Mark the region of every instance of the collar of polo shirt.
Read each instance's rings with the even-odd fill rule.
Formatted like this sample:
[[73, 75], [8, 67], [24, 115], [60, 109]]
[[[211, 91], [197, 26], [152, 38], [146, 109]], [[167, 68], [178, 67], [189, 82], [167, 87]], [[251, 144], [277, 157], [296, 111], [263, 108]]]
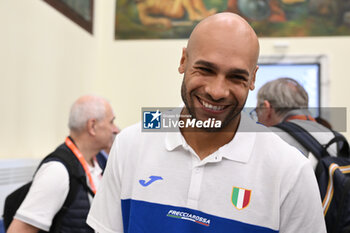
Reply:
[[[214, 154], [218, 157], [217, 161], [221, 161], [221, 158], [225, 158], [234, 161], [243, 163], [247, 163], [251, 155], [253, 146], [255, 142], [256, 134], [259, 130], [255, 130], [256, 123], [252, 121], [248, 115], [242, 112], [241, 116], [241, 120], [236, 134], [232, 141], [225, 145], [208, 157], [210, 157]], [[165, 147], [168, 151], [172, 151], [181, 146], [187, 150], [189, 146], [186, 142], [179, 129], [175, 132], [167, 132], [165, 139]]]

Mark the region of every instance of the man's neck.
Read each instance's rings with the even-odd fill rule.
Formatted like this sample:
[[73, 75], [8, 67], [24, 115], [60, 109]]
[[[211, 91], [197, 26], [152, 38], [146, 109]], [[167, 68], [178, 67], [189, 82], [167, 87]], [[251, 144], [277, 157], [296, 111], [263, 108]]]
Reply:
[[221, 147], [230, 142], [233, 138], [237, 130], [240, 120], [240, 115], [233, 119], [231, 123], [220, 131], [218, 132], [209, 132], [202, 129], [184, 128], [181, 129], [181, 132], [187, 143], [197, 154], [201, 160], [205, 159], [208, 156], [216, 151]]
[[90, 166], [94, 166], [93, 160], [94, 156], [96, 156], [99, 151], [97, 149], [91, 148], [91, 142], [90, 144], [88, 140], [84, 139], [84, 137], [80, 136], [72, 136], [71, 134], [72, 139], [73, 139], [76, 146], [83, 156], [86, 161]]

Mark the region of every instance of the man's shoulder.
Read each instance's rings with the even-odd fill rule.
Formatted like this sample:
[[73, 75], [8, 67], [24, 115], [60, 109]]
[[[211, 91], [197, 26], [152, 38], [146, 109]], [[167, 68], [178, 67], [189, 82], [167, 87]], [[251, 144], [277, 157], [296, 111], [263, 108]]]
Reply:
[[270, 151], [269, 148], [274, 149], [289, 147], [290, 146], [277, 135], [272, 127], [268, 127], [258, 122], [254, 122], [248, 117], [243, 114], [242, 115], [242, 120], [238, 131], [241, 133], [251, 133], [255, 134], [256, 146], [262, 145], [267, 151]]
[[41, 169], [41, 167], [45, 165], [56, 166], [61, 166], [69, 175], [69, 177], [73, 176], [77, 177], [84, 176], [85, 173], [82, 166], [77, 158], [74, 154], [65, 143], [62, 143], [53, 151], [44, 158], [42, 160], [40, 164], [39, 165], [39, 169]]
[[[335, 136], [332, 130], [331, 130], [316, 122], [307, 120], [299, 120], [298, 119], [294, 120], [288, 121], [295, 124], [299, 126], [308, 132], [318, 141], [322, 144], [326, 144], [327, 143]], [[304, 147], [301, 143], [290, 134], [287, 132], [277, 127], [271, 127], [269, 128], [285, 141], [291, 145], [296, 147], [303, 152], [304, 155], [307, 155], [309, 153], [308, 149]], [[331, 154], [335, 154], [336, 150], [335, 146], [333, 146], [329, 149]]]
[[[312, 134], [313, 133], [329, 133], [333, 134], [331, 130], [320, 124], [318, 122], [307, 120], [294, 119], [289, 121], [287, 121], [299, 126], [304, 129], [308, 132]], [[272, 127], [268, 127], [274, 132], [286, 132], [280, 128], [275, 126], [270, 126]]]
[[65, 143], [63, 143], [58, 146], [57, 146], [55, 150], [54, 150], [46, 156], [43, 160], [44, 163], [52, 161], [56, 161], [61, 162], [65, 165], [69, 165], [76, 161], [78, 161], [76, 157], [72, 151]]
[[121, 131], [117, 136], [118, 140], [126, 141], [124, 140], [131, 141], [138, 141], [142, 139], [146, 140], [148, 139], [153, 140], [158, 137], [163, 137], [160, 135], [163, 135], [163, 132], [153, 132], [143, 131], [141, 122], [136, 123], [136, 124], [129, 126], [122, 130]]
[[302, 166], [309, 160], [305, 157], [300, 149], [296, 147], [291, 145], [274, 132], [272, 131], [268, 131], [261, 133], [257, 133], [257, 140], [256, 144], [260, 146], [257, 150], [265, 151], [266, 155], [281, 165], [285, 163], [288, 166], [292, 166], [292, 164]]
[[289, 144], [284, 140], [273, 130], [272, 131], [269, 127], [269, 130], [264, 132], [258, 132], [257, 135], [257, 140], [261, 141], [259, 142], [267, 146], [270, 146], [273, 150], [277, 150], [284, 149], [290, 150], [290, 148], [295, 148]]
[[294, 120], [289, 121], [293, 123], [294, 123], [300, 126], [306, 130], [310, 132], [332, 132], [331, 130], [322, 125], [317, 122], [309, 120], [300, 120], [296, 119]]
[[288, 160], [294, 161], [297, 163], [305, 163], [304, 157], [300, 151], [293, 147], [283, 140], [268, 127], [260, 123], [251, 120], [247, 114], [242, 114], [241, 122], [238, 129], [238, 133], [245, 135], [246, 134], [250, 135], [244, 137], [245, 139], [244, 143], [249, 143], [255, 152], [259, 156], [255, 157], [259, 160], [263, 160], [265, 163], [278, 165], [279, 161], [283, 161], [288, 162]]
[[126, 129], [121, 130], [121, 132], [117, 135], [128, 135], [133, 133], [133, 134], [142, 132], [141, 131], [141, 123], [139, 122], [137, 123], [136, 123], [125, 128]]
[[242, 118], [241, 123], [238, 130], [242, 133], [252, 134], [252, 137], [248, 137], [248, 140], [252, 140], [254, 134], [254, 149], [259, 155], [263, 155], [262, 158], [268, 163], [277, 163], [282, 160], [288, 162], [288, 159], [297, 163], [305, 163], [304, 157], [300, 151], [290, 145], [285, 141], [280, 138], [271, 128], [264, 125], [260, 123], [253, 121], [244, 114], [242, 114]]
[[45, 162], [45, 163], [41, 165], [36, 174], [35, 177], [48, 174], [53, 174], [53, 176], [60, 176], [64, 174], [68, 174], [69, 175], [68, 171], [65, 165], [61, 162], [52, 160], [52, 161]]

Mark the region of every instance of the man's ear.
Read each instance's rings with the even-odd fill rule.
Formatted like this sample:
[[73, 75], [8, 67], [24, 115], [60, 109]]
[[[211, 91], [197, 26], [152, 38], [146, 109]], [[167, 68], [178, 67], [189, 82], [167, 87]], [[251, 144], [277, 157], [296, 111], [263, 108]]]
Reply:
[[266, 112], [266, 116], [270, 119], [275, 119], [276, 115], [275, 110], [271, 104], [268, 100], [264, 100], [263, 105], [264, 111]]
[[269, 127], [274, 125], [278, 123], [277, 121], [276, 123], [276, 115], [274, 107], [271, 104], [268, 100], [264, 100], [259, 106], [259, 110], [260, 112], [258, 116], [259, 116], [259, 121], [265, 125]]
[[280, 123], [283, 118], [281, 118], [281, 116], [276, 113], [276, 111], [275, 107], [273, 107], [269, 101], [265, 100], [264, 101], [264, 107], [269, 120], [269, 126], [272, 126], [277, 124]]
[[264, 100], [263, 103], [263, 108], [270, 111], [272, 108], [272, 107], [269, 101], [268, 100]]
[[249, 87], [249, 88], [252, 92], [255, 88], [255, 86], [256, 74], [259, 68], [259, 66], [257, 65], [252, 75], [252, 77]]
[[187, 55], [186, 48], [183, 48], [182, 53], [181, 59], [180, 60], [180, 64], [178, 68], [179, 73], [182, 74], [185, 72], [185, 65], [187, 61]]
[[88, 133], [94, 136], [96, 135], [96, 119], [89, 119], [87, 122], [87, 129]]

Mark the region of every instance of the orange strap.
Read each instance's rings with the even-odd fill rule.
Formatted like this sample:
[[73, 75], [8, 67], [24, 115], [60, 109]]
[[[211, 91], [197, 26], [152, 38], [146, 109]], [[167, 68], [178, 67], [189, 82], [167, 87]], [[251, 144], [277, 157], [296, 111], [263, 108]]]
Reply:
[[85, 159], [82, 154], [72, 141], [71, 141], [69, 137], [67, 137], [65, 141], [65, 143], [74, 154], [79, 161], [83, 167], [85, 172], [88, 177], [90, 183], [90, 187], [94, 194], [96, 194], [96, 188], [93, 181], [88, 165]]
[[295, 116], [291, 116], [284, 120], [287, 121], [296, 119], [303, 120], [308, 120], [316, 122], [316, 120], [310, 115], [293, 115]]

